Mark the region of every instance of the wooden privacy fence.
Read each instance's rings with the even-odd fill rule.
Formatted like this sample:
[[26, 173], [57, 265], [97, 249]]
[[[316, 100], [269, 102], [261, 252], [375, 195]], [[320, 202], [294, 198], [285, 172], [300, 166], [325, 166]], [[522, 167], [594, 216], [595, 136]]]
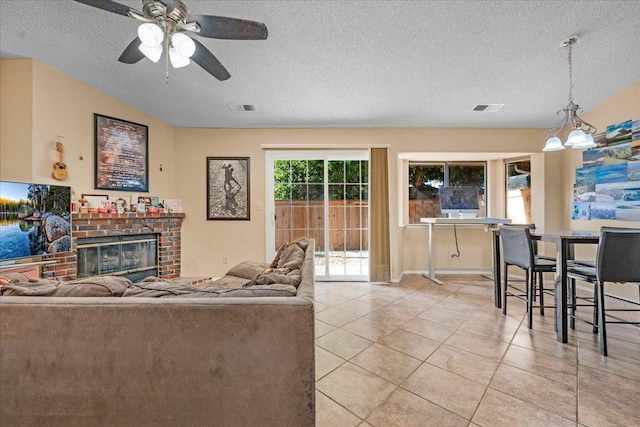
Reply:
[[[324, 252], [324, 232], [326, 219], [324, 213], [324, 201], [300, 201], [282, 200], [275, 202], [275, 238], [276, 250], [284, 243], [294, 240], [300, 237], [309, 237], [316, 239], [316, 249]], [[350, 200], [330, 200], [329, 205], [329, 236], [330, 250], [347, 250], [351, 251], [368, 250], [368, 218], [369, 212], [368, 201]]]
[[424, 217], [426, 218], [431, 217], [441, 217], [440, 199], [423, 199], [421, 200], [409, 200], [409, 224], [413, 224], [420, 223], [420, 219]]

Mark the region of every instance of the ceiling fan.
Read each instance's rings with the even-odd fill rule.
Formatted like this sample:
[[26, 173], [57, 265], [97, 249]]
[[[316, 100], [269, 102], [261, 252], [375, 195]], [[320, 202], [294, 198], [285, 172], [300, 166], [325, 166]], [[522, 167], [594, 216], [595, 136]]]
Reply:
[[118, 60], [123, 63], [134, 64], [146, 57], [157, 63], [164, 51], [165, 55], [166, 82], [168, 82], [169, 62], [175, 69], [188, 65], [191, 59], [213, 76], [221, 81], [229, 79], [230, 74], [215, 56], [201, 43], [184, 33], [190, 33], [209, 38], [241, 40], [263, 40], [267, 38], [268, 32], [265, 23], [234, 18], [206, 15], [192, 15], [182, 0], [142, 0], [142, 12], [111, 0], [75, 0], [77, 2], [118, 14], [130, 17], [142, 22], [138, 29], [138, 35], [124, 50]]

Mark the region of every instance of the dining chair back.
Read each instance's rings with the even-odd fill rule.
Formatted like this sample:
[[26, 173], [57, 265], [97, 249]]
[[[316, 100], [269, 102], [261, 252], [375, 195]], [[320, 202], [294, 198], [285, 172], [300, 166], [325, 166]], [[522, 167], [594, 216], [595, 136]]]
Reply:
[[[640, 309], [622, 308], [606, 308], [604, 287], [606, 282], [633, 283], [640, 286], [640, 229], [612, 227], [601, 227], [597, 253], [594, 267], [587, 265], [573, 265], [568, 272], [568, 278], [582, 280], [594, 284], [594, 298], [595, 302], [594, 315], [594, 332], [597, 331], [599, 335], [600, 351], [602, 355], [606, 356], [608, 352], [606, 327], [606, 323], [616, 323], [640, 325], [640, 323], [620, 318], [606, 312], [625, 311], [640, 311]], [[625, 305], [632, 302], [625, 299]], [[611, 298], [617, 298], [612, 295], [607, 296]], [[606, 320], [610, 318], [615, 320]]]
[[[509, 225], [499, 227], [503, 250], [504, 268], [504, 281], [502, 301], [503, 314], [507, 315], [507, 297], [512, 296], [525, 300], [527, 305], [528, 321], [528, 327], [532, 328], [532, 314], [536, 292], [538, 288], [535, 284], [539, 283], [540, 304], [535, 307], [540, 307], [541, 314], [544, 315], [544, 303], [543, 272], [555, 272], [555, 261], [537, 257], [530, 231], [530, 227], [526, 226]], [[511, 264], [525, 270], [525, 292], [508, 283], [508, 268]]]

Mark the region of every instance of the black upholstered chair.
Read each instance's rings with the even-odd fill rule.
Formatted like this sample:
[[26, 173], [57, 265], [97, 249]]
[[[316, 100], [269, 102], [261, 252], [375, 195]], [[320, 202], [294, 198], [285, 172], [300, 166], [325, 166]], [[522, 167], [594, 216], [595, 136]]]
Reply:
[[[556, 267], [555, 261], [538, 257], [537, 258], [530, 232], [530, 228], [526, 225], [519, 226], [515, 225], [500, 226], [500, 235], [503, 249], [504, 269], [504, 281], [502, 301], [503, 314], [507, 314], [507, 297], [511, 296], [526, 300], [527, 305], [528, 321], [528, 327], [532, 328], [532, 317], [534, 297], [538, 288], [540, 289], [540, 303], [534, 307], [541, 307], [541, 314], [544, 314], [544, 307], [556, 307], [544, 305], [543, 272], [554, 272]], [[508, 283], [508, 268], [511, 264], [525, 270], [525, 293]], [[535, 285], [539, 282], [539, 287]]]
[[[606, 312], [625, 311], [640, 311], [640, 309], [606, 309], [604, 287], [606, 282], [629, 283], [640, 285], [640, 229], [608, 227], [601, 227], [600, 238], [594, 267], [587, 265], [573, 264], [568, 267], [568, 278], [586, 281], [594, 285], [594, 295], [595, 303], [594, 323], [599, 335], [600, 351], [602, 355], [607, 355], [606, 329], [606, 323], [620, 323], [636, 325], [640, 325], [640, 323], [621, 319]], [[607, 320], [608, 317], [615, 320]]]

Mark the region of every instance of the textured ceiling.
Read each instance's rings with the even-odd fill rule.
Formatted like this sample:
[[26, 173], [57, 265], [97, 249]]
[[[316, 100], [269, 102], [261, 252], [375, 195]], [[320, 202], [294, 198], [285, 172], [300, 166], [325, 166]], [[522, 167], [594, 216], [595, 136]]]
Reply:
[[[123, 50], [136, 35], [136, 20], [67, 0], [0, 0], [0, 56], [7, 58], [33, 58], [98, 89], [169, 124], [180, 127], [279, 128], [316, 127], [549, 127], [559, 120], [555, 113], [568, 102], [568, 67], [565, 50], [558, 45], [569, 36], [579, 33], [580, 41], [574, 48], [574, 98], [586, 112], [640, 80], [640, 1], [210, 1], [184, 0], [192, 13], [235, 17], [264, 22], [270, 32], [267, 41], [239, 41], [198, 38], [222, 63], [233, 77], [221, 83], [195, 64], [181, 69], [170, 69], [170, 82], [165, 85], [163, 61], [155, 64], [146, 59], [132, 66], [116, 61]], [[484, 103], [506, 104], [498, 113], [472, 112], [474, 105]], [[257, 112], [232, 112], [228, 104], [256, 104]], [[141, 11], [143, 2], [125, 0], [120, 2]]]

